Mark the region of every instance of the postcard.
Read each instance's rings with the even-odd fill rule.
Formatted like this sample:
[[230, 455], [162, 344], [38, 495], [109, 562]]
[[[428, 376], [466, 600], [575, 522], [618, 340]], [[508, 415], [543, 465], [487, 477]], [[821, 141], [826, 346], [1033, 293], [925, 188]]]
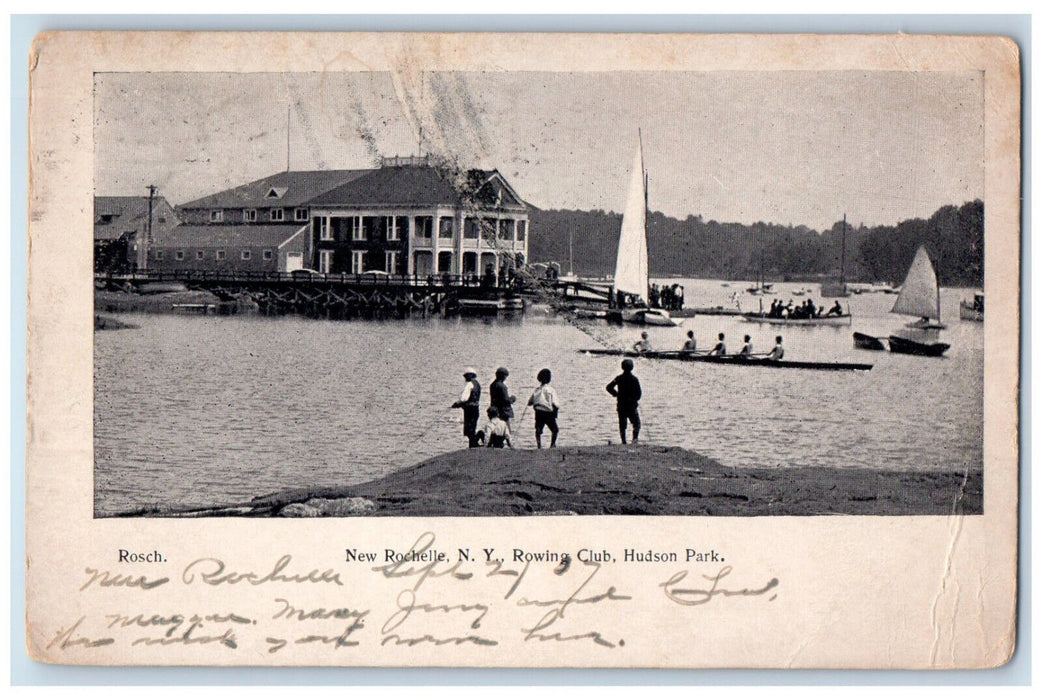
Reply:
[[1020, 303], [1020, 56], [1012, 40], [987, 36], [56, 32], [37, 36], [31, 58], [28, 348], [27, 643], [33, 659], [60, 665], [121, 665], [968, 669], [1002, 666], [1015, 650]]

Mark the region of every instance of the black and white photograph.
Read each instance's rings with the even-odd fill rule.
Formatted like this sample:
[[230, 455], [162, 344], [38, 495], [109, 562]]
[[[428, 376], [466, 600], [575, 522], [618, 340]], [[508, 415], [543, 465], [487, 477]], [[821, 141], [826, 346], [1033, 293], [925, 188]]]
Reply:
[[984, 272], [984, 91], [980, 71], [759, 71], [449, 72], [407, 70], [310, 73], [98, 72], [94, 79], [94, 516], [157, 516], [917, 515], [983, 512]]
[[840, 669], [985, 669], [1007, 664], [1017, 645], [1020, 307], [1020, 62], [1017, 44], [1001, 36], [243, 32], [49, 32], [36, 37], [30, 58], [26, 449], [26, 624], [29, 655], [40, 662], [81, 666]]

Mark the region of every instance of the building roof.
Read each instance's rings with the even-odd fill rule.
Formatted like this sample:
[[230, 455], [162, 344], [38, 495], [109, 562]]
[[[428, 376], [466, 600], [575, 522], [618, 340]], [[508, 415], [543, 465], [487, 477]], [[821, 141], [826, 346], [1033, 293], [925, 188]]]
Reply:
[[[125, 233], [143, 231], [147, 227], [148, 211], [148, 196], [94, 196], [94, 240], [116, 240]], [[169, 205], [162, 196], [155, 196], [153, 200], [153, 211], [158, 211], [159, 205], [169, 209]], [[164, 225], [173, 225], [174, 221], [162, 225], [157, 221], [154, 226], [157, 231]]]
[[467, 170], [461, 183], [457, 183], [451, 172], [428, 165], [402, 165], [381, 167], [317, 196], [308, 203], [313, 206], [349, 206], [353, 207], [462, 205], [476, 203], [488, 208], [523, 208], [524, 204], [497, 170]]
[[322, 170], [318, 171], [285, 171], [227, 190], [182, 204], [178, 209], [268, 208], [273, 207], [295, 207], [305, 204], [313, 198], [370, 172], [370, 170]]
[[179, 225], [156, 236], [155, 246], [167, 248], [223, 248], [252, 247], [275, 248], [303, 229], [309, 224], [297, 222], [290, 224], [252, 224], [215, 226], [205, 225]]

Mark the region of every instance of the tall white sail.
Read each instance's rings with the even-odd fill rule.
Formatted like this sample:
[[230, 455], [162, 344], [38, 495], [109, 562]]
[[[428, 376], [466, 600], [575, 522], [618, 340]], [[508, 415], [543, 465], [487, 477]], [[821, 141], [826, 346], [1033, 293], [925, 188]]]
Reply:
[[642, 149], [639, 142], [633, 165], [623, 216], [614, 280], [615, 291], [638, 295], [646, 302], [648, 298], [648, 256], [646, 232], [646, 201]]
[[899, 295], [892, 310], [893, 313], [936, 319], [940, 319], [937, 277], [933, 266], [925, 247], [919, 246]]

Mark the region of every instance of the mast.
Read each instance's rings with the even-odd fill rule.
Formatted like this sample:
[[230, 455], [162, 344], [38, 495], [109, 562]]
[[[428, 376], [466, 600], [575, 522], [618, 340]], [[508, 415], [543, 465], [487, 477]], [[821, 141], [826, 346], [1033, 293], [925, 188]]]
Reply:
[[840, 286], [845, 290], [845, 237], [847, 225], [846, 222], [846, 215], [844, 212], [843, 219], [843, 226], [841, 238], [841, 259], [840, 282]]
[[[638, 137], [641, 163], [640, 168], [644, 186], [644, 239], [643, 244], [645, 249], [644, 253], [645, 261], [650, 260], [647, 251], [647, 229], [648, 209], [648, 174], [645, 167], [643, 157], [643, 147], [641, 130], [638, 127]], [[648, 307], [650, 307], [650, 265], [647, 265], [647, 278], [645, 279], [644, 300]]]
[[569, 268], [568, 273], [570, 277], [574, 276], [573, 265], [573, 235], [574, 231], [570, 229], [569, 232]]

